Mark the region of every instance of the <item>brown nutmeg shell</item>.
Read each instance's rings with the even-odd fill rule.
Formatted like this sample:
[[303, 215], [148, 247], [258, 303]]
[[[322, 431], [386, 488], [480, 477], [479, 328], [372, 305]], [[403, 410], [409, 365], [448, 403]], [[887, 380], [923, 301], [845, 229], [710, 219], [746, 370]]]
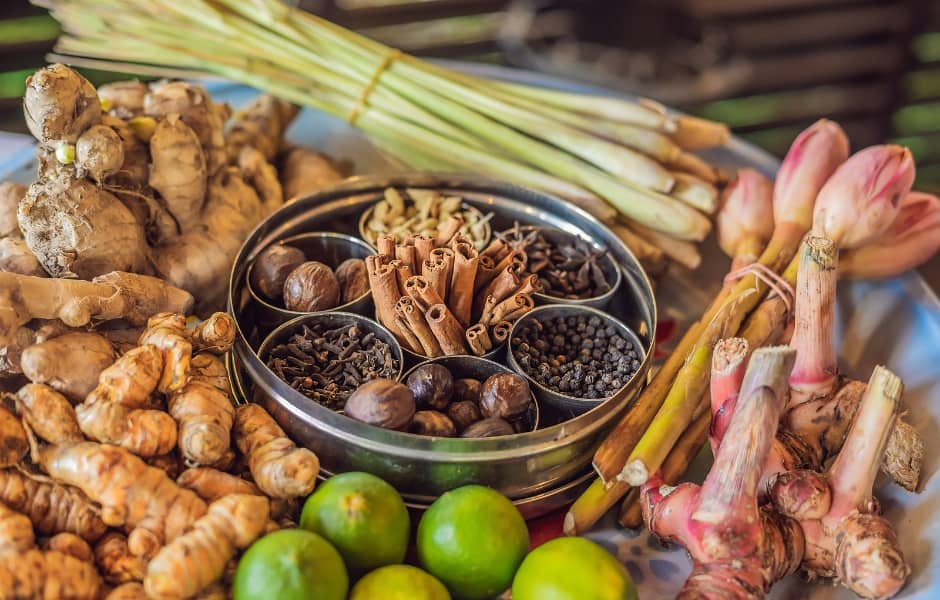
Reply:
[[423, 410], [415, 413], [409, 429], [410, 432], [425, 436], [452, 437], [456, 436], [456, 429], [455, 425], [449, 417], [437, 411], [431, 410]]
[[379, 378], [372, 380], [358, 387], [347, 399], [344, 409], [344, 414], [353, 419], [382, 428], [397, 430], [404, 430], [409, 426], [415, 413], [415, 405], [413, 396], [409, 388], [403, 384], [392, 380]]
[[498, 373], [488, 378], [481, 386], [480, 401], [481, 412], [486, 417], [498, 417], [511, 421], [522, 418], [526, 413], [531, 402], [531, 392], [527, 381], [522, 377], [513, 373]]
[[290, 310], [301, 312], [310, 312], [328, 310], [337, 306], [340, 299], [340, 290], [338, 281], [332, 270], [324, 264], [317, 261], [309, 261], [303, 263], [290, 272], [284, 283], [283, 290], [284, 307]]
[[335, 275], [339, 283], [341, 299], [341, 303], [345, 304], [357, 299], [369, 291], [369, 287], [368, 276], [364, 260], [356, 258], [351, 258], [342, 262], [335, 270]]
[[276, 244], [264, 249], [255, 260], [251, 269], [250, 282], [253, 289], [267, 300], [276, 301], [282, 299], [284, 284], [289, 274], [306, 260], [304, 253], [296, 247], [280, 244]]

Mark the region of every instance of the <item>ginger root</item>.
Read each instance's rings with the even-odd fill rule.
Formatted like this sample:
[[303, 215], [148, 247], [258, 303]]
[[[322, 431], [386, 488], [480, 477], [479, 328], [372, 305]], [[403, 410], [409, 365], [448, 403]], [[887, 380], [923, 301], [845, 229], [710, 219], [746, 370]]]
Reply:
[[257, 97], [236, 113], [229, 127], [226, 143], [226, 149], [230, 163], [235, 163], [239, 161], [244, 147], [252, 147], [259, 151], [267, 162], [273, 161], [281, 146], [284, 133], [289, 125], [298, 113], [300, 107], [270, 95], [264, 94]]
[[99, 124], [90, 127], [81, 134], [77, 140], [75, 161], [76, 173], [78, 177], [88, 176], [97, 183], [101, 184], [109, 177], [117, 173], [122, 167], [124, 163], [124, 143], [116, 131], [107, 125]]
[[10, 237], [0, 238], [0, 272], [6, 272], [38, 277], [48, 277], [44, 269], [25, 241], [20, 237]]
[[112, 586], [135, 581], [142, 582], [146, 571], [146, 562], [138, 556], [131, 554], [128, 545], [127, 537], [122, 533], [115, 531], [108, 531], [96, 544], [93, 550], [94, 561], [104, 580]]
[[19, 227], [17, 217], [17, 211], [19, 203], [25, 197], [28, 187], [11, 181], [0, 182], [0, 238], [12, 237], [21, 237], [21, 233]]
[[269, 508], [266, 499], [257, 495], [229, 494], [210, 504], [206, 514], [194, 522], [190, 530], [172, 541], [159, 551], [149, 564], [144, 582], [144, 588], [149, 597], [156, 599], [190, 598], [221, 577], [228, 561], [235, 556], [236, 550], [245, 548], [263, 533], [269, 516]]
[[[234, 417], [234, 408], [228, 393], [230, 388], [226, 379], [224, 388], [216, 387], [219, 382], [213, 376], [220, 369], [225, 370], [220, 360], [211, 354], [204, 353], [194, 356], [191, 363], [191, 372], [188, 382], [176, 393], [170, 396], [168, 403], [168, 411], [179, 426], [179, 449], [188, 464], [201, 465], [212, 465], [218, 462], [230, 447], [231, 433]], [[200, 373], [203, 369], [207, 370], [210, 376], [204, 379]]]
[[224, 124], [232, 113], [227, 105], [214, 103], [203, 87], [186, 82], [178, 81], [168, 82], [163, 81], [150, 84], [150, 91], [144, 99], [144, 109], [147, 115], [163, 120], [174, 117], [180, 118], [195, 134], [205, 154], [208, 174], [213, 176], [225, 162], [225, 149]]
[[0, 468], [15, 465], [25, 456], [29, 449], [29, 441], [25, 430], [17, 417], [0, 403]]
[[101, 519], [110, 526], [128, 526], [133, 529], [129, 536], [129, 548], [135, 556], [152, 557], [160, 547], [186, 532], [193, 523], [206, 512], [206, 504], [194, 492], [179, 487], [160, 469], [149, 466], [139, 458], [119, 447], [89, 442], [72, 444], [46, 447], [40, 451], [40, 463], [48, 474], [56, 480], [79, 488], [101, 506]]
[[16, 393], [16, 401], [17, 409], [25, 424], [42, 440], [51, 444], [58, 444], [82, 441], [84, 437], [79, 427], [74, 408], [64, 396], [45, 384], [32, 383], [24, 386]]
[[249, 468], [256, 485], [267, 495], [273, 498], [290, 498], [307, 496], [314, 490], [319, 469], [319, 461], [315, 454], [306, 448], [299, 448], [286, 435], [267, 411], [256, 403], [237, 406], [234, 432], [237, 446], [240, 452], [248, 458]]
[[132, 212], [111, 193], [85, 180], [66, 177], [43, 179], [31, 185], [18, 210], [18, 222], [26, 242], [46, 271], [55, 277], [75, 277], [87, 279], [113, 271], [144, 272], [147, 268], [147, 247], [144, 231]]
[[163, 455], [171, 451], [176, 444], [177, 438], [176, 424], [171, 416], [164, 411], [145, 408], [152, 392], [156, 387], [162, 372], [163, 362], [161, 353], [155, 346], [143, 345], [128, 352], [101, 372], [98, 385], [76, 409], [79, 425], [85, 434], [95, 440], [117, 445], [141, 456]]
[[46, 384], [75, 402], [79, 402], [95, 388], [100, 373], [115, 360], [116, 356], [110, 342], [104, 337], [96, 333], [84, 332], [72, 332], [31, 346], [22, 352], [21, 365], [23, 374], [33, 382]]
[[36, 530], [44, 536], [64, 532], [74, 533], [86, 541], [93, 542], [105, 534], [106, 526], [98, 514], [98, 510], [86, 496], [76, 489], [68, 486], [33, 479], [14, 469], [0, 469], [0, 501], [15, 510], [28, 516]]
[[27, 127], [32, 135], [44, 146], [54, 149], [61, 143], [74, 144], [83, 131], [100, 122], [102, 111], [96, 90], [87, 79], [65, 65], [53, 64], [38, 71], [27, 78], [24, 99], [24, 110]]
[[279, 159], [280, 164], [279, 173], [285, 201], [292, 201], [327, 188], [342, 180], [343, 176], [329, 158], [308, 148], [302, 147], [293, 147], [285, 152]]
[[190, 294], [154, 277], [122, 272], [113, 272], [95, 278], [91, 281], [40, 278], [8, 273], [0, 273], [0, 346], [5, 346], [13, 340], [18, 328], [33, 319], [59, 319], [69, 327], [79, 327], [89, 324], [93, 319], [98, 321], [118, 319], [125, 319], [133, 325], [143, 325], [152, 314], [166, 311], [187, 313], [192, 309], [193, 299]]
[[172, 114], [159, 121], [150, 142], [151, 161], [149, 176], [149, 183], [160, 195], [183, 233], [197, 229], [201, 224], [199, 217], [206, 197], [207, 175], [206, 158], [196, 134], [177, 114]]
[[105, 84], [98, 87], [97, 92], [102, 108], [110, 114], [122, 119], [130, 119], [143, 113], [144, 107], [144, 98], [150, 90], [146, 84], [136, 80], [129, 80]]

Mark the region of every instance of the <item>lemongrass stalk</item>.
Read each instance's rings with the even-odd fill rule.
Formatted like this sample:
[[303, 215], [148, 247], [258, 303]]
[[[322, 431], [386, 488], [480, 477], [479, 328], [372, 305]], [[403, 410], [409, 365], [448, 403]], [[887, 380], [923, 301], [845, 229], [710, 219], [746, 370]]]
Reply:
[[691, 270], [697, 269], [701, 262], [701, 257], [696, 246], [689, 242], [674, 239], [636, 222], [629, 222], [631, 226], [641, 238], [661, 249], [669, 258]]
[[[711, 416], [707, 410], [703, 410], [679, 439], [662, 466], [660, 474], [665, 485], [676, 485], [686, 472], [691, 464], [700, 453], [706, 444]], [[631, 529], [639, 528], [642, 524], [642, 510], [639, 502], [640, 488], [632, 488], [623, 501], [618, 519], [621, 526]]]
[[615, 505], [617, 501], [632, 488], [624, 482], [615, 482], [611, 487], [606, 487], [601, 479], [597, 478], [592, 483], [571, 506], [565, 516], [563, 524], [563, 531], [565, 535], [571, 536], [582, 535], [601, 519], [606, 512]]
[[885, 367], [876, 366], [843, 446], [828, 472], [828, 479], [832, 492], [832, 504], [828, 515], [823, 518], [824, 525], [834, 529], [845, 516], [862, 508], [863, 503], [871, 498], [872, 489], [899, 409], [899, 403], [904, 386], [900, 379]]
[[667, 259], [664, 251], [641, 237], [624, 223], [612, 223], [607, 225], [611, 230], [629, 249], [644, 268], [647, 273], [652, 276], [661, 272], [667, 266]]
[[731, 138], [730, 129], [724, 124], [693, 116], [684, 115], [677, 118], [677, 130], [672, 136], [676, 143], [685, 150], [694, 151], [727, 144]]
[[679, 172], [672, 172], [675, 181], [675, 185], [671, 192], [672, 196], [707, 214], [713, 214], [718, 206], [718, 190], [714, 185], [690, 174]]
[[790, 345], [797, 351], [797, 358], [789, 380], [791, 391], [788, 406], [792, 407], [811, 400], [828, 395], [832, 392], [837, 380], [837, 362], [834, 339], [836, 291], [838, 277], [837, 262], [838, 250], [833, 241], [826, 238], [810, 236], [805, 240], [801, 253], [797, 279], [794, 317], [795, 321], [794, 335]]
[[718, 184], [721, 180], [721, 175], [718, 169], [697, 156], [688, 152], [680, 152], [670, 164], [676, 170], [688, 173], [697, 177], [711, 184]]

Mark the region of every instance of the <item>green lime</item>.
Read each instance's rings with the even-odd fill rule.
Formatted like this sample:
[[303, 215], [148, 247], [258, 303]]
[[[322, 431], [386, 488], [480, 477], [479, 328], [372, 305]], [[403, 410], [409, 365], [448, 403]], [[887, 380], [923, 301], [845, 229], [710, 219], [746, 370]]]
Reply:
[[389, 565], [373, 571], [358, 581], [351, 591], [349, 600], [451, 600], [451, 596], [442, 583], [429, 574], [415, 567], [407, 565]]
[[530, 546], [528, 531], [523, 517], [508, 499], [491, 488], [475, 485], [469, 485], [445, 493], [429, 507], [421, 519], [417, 534], [417, 548], [420, 560], [429, 572], [441, 580], [456, 597], [469, 600], [488, 599], [498, 595], [509, 587], [515, 572]]
[[561, 537], [542, 544], [530, 553], [519, 568], [512, 583], [512, 600], [637, 600], [637, 595], [633, 583], [625, 567], [613, 556], [598, 544], [581, 537]]
[[362, 573], [385, 565], [401, 563], [406, 555], [410, 532], [410, 520], [408, 511], [401, 497], [393, 487], [378, 477], [364, 472], [350, 472], [331, 477], [306, 500], [300, 520], [300, 527], [322, 535], [337, 548], [351, 572]]
[[274, 597], [280, 600], [345, 600], [349, 585], [347, 573], [340, 555], [324, 538], [312, 532], [295, 529], [286, 529], [268, 534], [251, 545], [241, 558], [237, 567], [232, 590], [234, 600], [267, 600]]

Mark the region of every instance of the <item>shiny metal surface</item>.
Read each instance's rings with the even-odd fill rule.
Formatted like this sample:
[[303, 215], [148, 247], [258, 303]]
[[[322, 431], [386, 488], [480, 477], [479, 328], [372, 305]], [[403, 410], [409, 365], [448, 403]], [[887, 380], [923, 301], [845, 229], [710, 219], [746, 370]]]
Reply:
[[[470, 482], [492, 486], [513, 499], [532, 497], [556, 489], [582, 475], [589, 466], [593, 451], [615, 423], [639, 389], [648, 369], [655, 331], [656, 311], [650, 283], [630, 251], [604, 226], [579, 209], [548, 195], [478, 177], [441, 174], [407, 174], [350, 179], [331, 189], [288, 204], [259, 225], [241, 248], [230, 277], [229, 310], [236, 316], [239, 332], [235, 345], [236, 358], [244, 372], [247, 392], [263, 402], [292, 438], [316, 451], [324, 468], [330, 471], [366, 470], [384, 478], [408, 497], [435, 495]], [[263, 363], [253, 351], [266, 332], [255, 329], [253, 318], [254, 306], [243, 285], [246, 268], [264, 245], [302, 232], [329, 230], [354, 234], [360, 213], [377, 200], [387, 186], [423, 187], [460, 195], [483, 212], [497, 211], [493, 228], [509, 228], [516, 220], [523, 224], [542, 224], [583, 236], [608, 248], [622, 270], [623, 282], [608, 310], [636, 332], [646, 356], [637, 375], [623, 391], [582, 415], [531, 432], [499, 438], [464, 440], [428, 438], [374, 428], [351, 420], [307, 400], [282, 393], [283, 383]], [[541, 419], [547, 423], [544, 406]]]
[[[311, 232], [288, 237], [276, 243], [293, 246], [304, 252], [308, 260], [315, 260], [324, 264], [334, 270], [344, 261], [351, 258], [363, 259], [376, 253], [373, 247], [360, 239], [349, 235], [332, 232]], [[257, 323], [266, 328], [272, 328], [290, 320], [309, 313], [290, 310], [270, 303], [254, 290], [251, 284], [251, 275], [254, 265], [254, 260], [247, 268], [245, 286], [257, 306], [255, 316]], [[361, 314], [369, 314], [372, 306], [371, 290], [347, 303], [343, 304], [328, 310]]]
[[[465, 378], [478, 379], [481, 383], [491, 376], [500, 373], [515, 373], [512, 369], [502, 364], [480, 357], [464, 355], [442, 357], [426, 360], [409, 369], [401, 376], [400, 381], [407, 383], [407, 379], [415, 370], [424, 365], [431, 364], [439, 364], [448, 369], [454, 379]], [[539, 406], [536, 396], [530, 391], [532, 401], [525, 419], [528, 431], [537, 429], [540, 421], [540, 413]]]
[[[589, 306], [580, 306], [555, 304], [537, 307], [515, 322], [509, 336], [507, 354], [507, 362], [513, 370], [527, 379], [535, 394], [542, 404], [551, 406], [562, 412], [579, 415], [609, 400], [581, 398], [561, 393], [547, 388], [526, 373], [516, 359], [513, 352], [514, 342], [520, 328], [531, 321], [544, 322], [555, 318], [582, 315], [597, 316], [605, 323], [613, 325], [619, 334], [632, 343], [641, 355], [641, 363], [645, 361], [645, 352], [642, 342], [631, 329], [609, 314]], [[633, 380], [646, 376], [642, 369], [636, 372], [613, 397], [619, 397], [623, 391], [629, 389], [634, 396], [639, 390], [640, 386], [633, 386]]]

